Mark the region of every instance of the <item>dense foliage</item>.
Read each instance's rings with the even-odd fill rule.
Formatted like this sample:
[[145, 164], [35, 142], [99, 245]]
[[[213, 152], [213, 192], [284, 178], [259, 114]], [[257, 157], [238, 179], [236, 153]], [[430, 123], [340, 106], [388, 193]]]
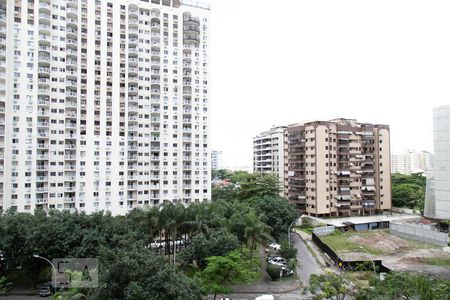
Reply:
[[310, 292], [315, 300], [330, 299], [342, 300], [346, 299], [367, 300], [383, 300], [390, 299], [394, 300], [409, 299], [434, 300], [449, 299], [450, 291], [450, 283], [448, 280], [435, 278], [419, 273], [397, 272], [386, 274], [382, 281], [378, 275], [371, 272], [364, 273], [365, 280], [361, 281], [352, 279], [349, 273], [338, 274], [330, 271], [328, 271], [320, 275], [312, 275], [309, 282], [309, 286], [304, 290], [304, 294]]
[[356, 300], [373, 300], [396, 299], [420, 299], [433, 300], [450, 299], [450, 284], [448, 280], [435, 278], [419, 273], [408, 273], [397, 273], [387, 274], [386, 278], [382, 281], [377, 278], [372, 278], [370, 281], [370, 287], [362, 288], [358, 289], [356, 296]]
[[419, 173], [409, 175], [394, 173], [392, 176], [392, 203], [394, 207], [406, 208], [424, 210], [424, 204], [426, 185], [426, 177]]
[[[45, 261], [33, 258], [34, 254], [49, 258], [99, 258], [100, 287], [94, 290], [80, 291], [89, 296], [103, 299], [199, 299], [204, 291], [211, 291], [211, 283], [193, 276], [185, 276], [195, 269], [195, 273], [211, 271], [210, 264], [237, 252], [249, 259], [249, 264], [243, 272], [254, 272], [253, 255], [256, 245], [271, 239], [287, 235], [287, 227], [297, 216], [295, 210], [282, 198], [278, 196], [277, 188], [278, 184], [272, 177], [259, 174], [252, 175], [244, 172], [231, 173], [236, 186], [230, 191], [226, 189], [222, 192], [222, 199], [216, 199], [211, 203], [195, 203], [186, 207], [181, 204], [164, 203], [159, 207], [132, 210], [127, 216], [114, 216], [103, 212], [91, 214], [51, 211], [47, 213], [38, 209], [34, 215], [9, 211], [0, 215], [0, 252], [4, 258], [0, 275], [22, 283], [27, 280], [37, 283], [39, 274], [49, 266]], [[232, 271], [238, 275], [239, 268]], [[199, 285], [207, 283], [207, 287]]]

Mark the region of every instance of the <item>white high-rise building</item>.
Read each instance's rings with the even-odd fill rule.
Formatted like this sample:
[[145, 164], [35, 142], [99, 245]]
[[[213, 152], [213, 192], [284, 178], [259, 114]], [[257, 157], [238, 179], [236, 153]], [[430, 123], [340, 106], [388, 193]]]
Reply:
[[419, 151], [408, 149], [400, 153], [392, 155], [392, 173], [410, 174], [415, 173], [425, 173], [430, 170], [432, 161], [432, 155], [430, 152], [424, 151], [419, 152]]
[[253, 171], [267, 173], [275, 175], [279, 179], [280, 187], [280, 195], [284, 196], [284, 180], [285, 162], [284, 158], [285, 154], [284, 152], [285, 134], [286, 126], [280, 126], [278, 127], [273, 127], [269, 130], [261, 133], [253, 138]]
[[173, 0], [0, 0], [0, 193], [0, 209], [13, 209], [23, 212], [33, 212], [34, 208], [88, 211], [108, 210], [115, 214], [124, 214], [136, 207], [159, 204], [166, 201], [187, 203], [210, 200], [209, 91], [209, 7], [196, 2]]
[[424, 213], [426, 217], [435, 219], [450, 220], [450, 105], [434, 108], [434, 165], [432, 171], [432, 176], [427, 181], [427, 187], [425, 203], [425, 209]]
[[222, 169], [222, 151], [212, 150], [211, 155], [211, 164], [212, 170], [217, 170]]

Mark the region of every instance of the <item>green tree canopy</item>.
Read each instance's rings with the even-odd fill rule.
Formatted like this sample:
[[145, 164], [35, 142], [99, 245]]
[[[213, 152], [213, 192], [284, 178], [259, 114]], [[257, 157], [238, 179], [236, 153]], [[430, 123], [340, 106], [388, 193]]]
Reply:
[[201, 274], [202, 281], [204, 290], [208, 293], [213, 293], [216, 300], [217, 293], [223, 292], [227, 292], [230, 290], [225, 286], [235, 283], [249, 282], [252, 274], [243, 267], [241, 258], [241, 254], [237, 251], [234, 251], [225, 256], [215, 256], [207, 258], [208, 264]]

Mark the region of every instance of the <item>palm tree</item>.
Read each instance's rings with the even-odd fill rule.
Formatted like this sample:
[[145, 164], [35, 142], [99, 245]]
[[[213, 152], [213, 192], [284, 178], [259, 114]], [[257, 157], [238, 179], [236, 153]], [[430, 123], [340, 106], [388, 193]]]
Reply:
[[158, 207], [155, 206], [153, 207], [147, 211], [147, 216], [146, 214], [147, 220], [148, 231], [149, 237], [149, 243], [152, 243], [155, 238], [157, 235], [161, 236], [161, 229], [159, 220], [160, 218], [160, 211]]
[[166, 241], [166, 245], [169, 249], [169, 258], [170, 256], [170, 240], [172, 240], [173, 261], [174, 265], [176, 261], [176, 242], [179, 234], [181, 230], [185, 224], [185, 213], [186, 209], [183, 204], [179, 204], [175, 205], [172, 203], [164, 203], [160, 212], [160, 225], [164, 230]]
[[270, 239], [270, 235], [271, 227], [262, 222], [260, 218], [253, 210], [244, 215], [244, 225], [245, 223], [244, 236], [250, 245], [250, 253], [251, 267], [253, 263], [253, 251], [255, 247], [255, 242], [261, 243]]

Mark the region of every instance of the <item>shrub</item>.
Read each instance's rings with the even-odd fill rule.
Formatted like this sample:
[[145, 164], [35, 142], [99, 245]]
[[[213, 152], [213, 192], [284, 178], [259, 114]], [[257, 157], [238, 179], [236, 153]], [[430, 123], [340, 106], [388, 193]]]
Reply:
[[284, 240], [281, 244], [281, 247], [279, 252], [280, 256], [281, 256], [287, 260], [289, 260], [297, 257], [297, 249], [288, 244], [288, 241]]
[[280, 267], [276, 265], [269, 264], [267, 267], [267, 272], [273, 281], [280, 278], [281, 267]]

